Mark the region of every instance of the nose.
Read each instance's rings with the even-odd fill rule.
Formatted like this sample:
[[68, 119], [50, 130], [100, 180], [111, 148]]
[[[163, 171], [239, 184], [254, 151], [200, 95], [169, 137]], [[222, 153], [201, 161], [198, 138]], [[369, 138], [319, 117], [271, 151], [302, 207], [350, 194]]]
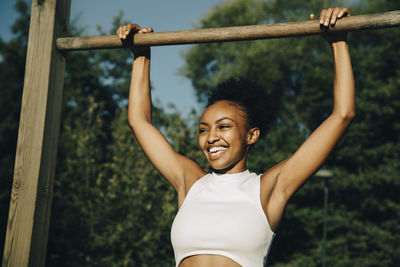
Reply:
[[208, 136], [208, 143], [210, 144], [214, 143], [219, 140], [219, 136], [217, 131], [213, 129], [211, 129]]

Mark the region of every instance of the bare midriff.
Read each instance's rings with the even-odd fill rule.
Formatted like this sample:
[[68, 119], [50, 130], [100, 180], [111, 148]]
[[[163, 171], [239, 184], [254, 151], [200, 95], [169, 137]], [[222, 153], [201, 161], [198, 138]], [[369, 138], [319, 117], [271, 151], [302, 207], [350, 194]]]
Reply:
[[238, 267], [242, 266], [240, 265], [231, 259], [227, 257], [219, 255], [213, 255], [205, 254], [203, 255], [196, 255], [185, 258], [180, 264], [179, 267], [205, 267], [203, 266], [212, 267]]

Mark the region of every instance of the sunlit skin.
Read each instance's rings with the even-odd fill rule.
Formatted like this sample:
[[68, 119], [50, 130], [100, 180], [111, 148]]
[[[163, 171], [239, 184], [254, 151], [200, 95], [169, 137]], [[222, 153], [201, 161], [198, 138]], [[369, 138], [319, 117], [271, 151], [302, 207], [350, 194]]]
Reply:
[[[349, 125], [355, 115], [355, 97], [354, 80], [346, 38], [346, 33], [332, 33], [328, 31], [323, 36], [328, 42], [332, 50], [334, 62], [334, 102], [331, 114], [307, 139], [297, 150], [293, 155], [269, 169], [261, 175], [260, 186], [260, 201], [272, 230], [276, 231], [288, 200], [318, 169], [323, 163]], [[151, 115], [150, 75], [150, 47], [134, 47], [128, 43], [134, 55], [134, 59], [129, 97], [128, 116], [129, 125], [146, 155], [155, 167], [171, 184], [177, 192], [178, 198], [178, 208], [180, 208], [189, 190], [195, 182], [206, 174], [196, 162], [176, 152], [157, 128], [152, 124]], [[258, 128], [249, 128], [246, 122], [246, 115], [233, 103], [226, 101], [219, 101], [208, 107], [201, 118], [199, 124], [199, 145], [211, 166], [217, 173], [237, 173], [246, 170], [246, 162], [250, 146], [257, 141], [260, 134]], [[235, 267], [240, 265], [225, 256], [203, 254], [187, 257], [180, 263], [179, 267], [198, 267], [202, 266]], [[337, 20], [350, 15], [348, 8], [329, 8], [321, 11], [318, 23], [324, 28], [333, 27]], [[143, 29], [136, 24], [127, 24], [117, 29], [117, 36], [123, 41], [133, 34], [147, 34], [152, 32], [151, 28]], [[311, 20], [315, 19], [315, 15], [310, 15]], [[320, 90], [327, 89], [330, 85]]]
[[208, 107], [202, 116], [199, 123], [199, 145], [208, 161], [215, 172], [220, 173], [237, 173], [247, 170], [246, 165], [247, 154], [250, 146], [258, 140], [259, 132], [258, 128], [248, 129], [247, 125], [246, 114], [242, 111], [238, 109], [237, 104], [231, 103], [227, 101], [219, 101]]

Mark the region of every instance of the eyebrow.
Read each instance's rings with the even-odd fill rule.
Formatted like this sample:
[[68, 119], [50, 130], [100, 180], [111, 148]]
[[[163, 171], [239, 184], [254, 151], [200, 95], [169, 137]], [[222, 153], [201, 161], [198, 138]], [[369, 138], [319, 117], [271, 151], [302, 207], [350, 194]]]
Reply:
[[[228, 117], [223, 117], [215, 121], [215, 123], [218, 123], [222, 121], [227, 119], [228, 120], [232, 121], [233, 123], [237, 124], [237, 122], [232, 119]], [[204, 125], [208, 126], [208, 123], [200, 121], [199, 124], [200, 125]]]

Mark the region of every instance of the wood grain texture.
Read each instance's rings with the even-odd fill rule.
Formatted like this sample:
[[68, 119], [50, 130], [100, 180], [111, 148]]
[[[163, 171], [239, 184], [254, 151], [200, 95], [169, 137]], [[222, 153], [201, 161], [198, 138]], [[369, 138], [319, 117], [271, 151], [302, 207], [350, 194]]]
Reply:
[[[317, 21], [305, 21], [303, 22], [294, 22], [271, 24], [218, 28], [164, 32], [157, 32], [134, 36], [134, 45], [148, 45], [153, 46], [172, 45], [205, 43], [263, 39], [282, 38], [298, 36], [315, 35], [323, 33]], [[400, 10], [374, 14], [353, 16], [339, 20], [334, 28], [330, 28], [330, 31], [352, 31], [396, 27], [400, 26]], [[64, 51], [81, 50], [99, 49], [122, 48], [123, 46], [119, 38], [114, 35], [109, 35], [105, 36], [73, 37], [57, 38], [57, 48]]]
[[19, 130], [12, 190], [2, 267], [15, 266], [21, 267], [28, 266], [44, 266], [46, 252], [53, 187], [60, 121], [65, 64], [64, 58], [56, 48], [55, 39], [65, 32], [68, 24], [70, 4], [70, 0], [32, 0], [31, 15], [26, 64]]

